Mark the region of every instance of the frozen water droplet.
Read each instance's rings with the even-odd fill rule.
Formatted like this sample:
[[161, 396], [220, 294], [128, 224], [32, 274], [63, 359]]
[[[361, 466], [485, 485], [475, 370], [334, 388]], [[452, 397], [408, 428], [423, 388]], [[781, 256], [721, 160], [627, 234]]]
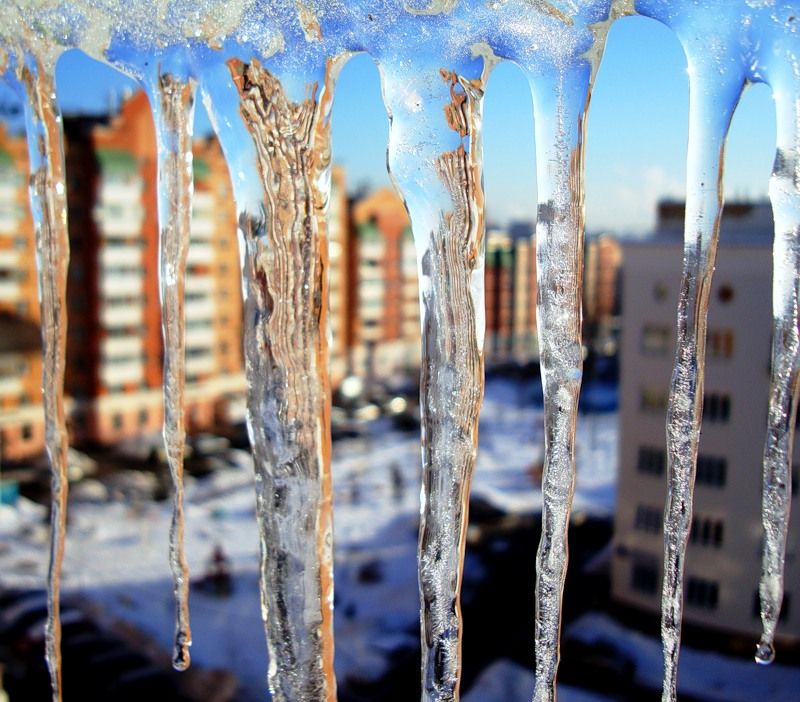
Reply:
[[755, 656], [756, 663], [763, 665], [769, 665], [774, 662], [775, 656], [775, 651], [774, 646], [770, 643], [761, 641], [758, 645]]

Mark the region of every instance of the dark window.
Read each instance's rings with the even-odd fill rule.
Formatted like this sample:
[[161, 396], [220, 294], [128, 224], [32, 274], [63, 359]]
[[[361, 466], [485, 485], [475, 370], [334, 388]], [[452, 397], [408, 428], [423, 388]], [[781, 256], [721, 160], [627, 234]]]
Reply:
[[723, 457], [718, 457], [700, 454], [697, 459], [696, 478], [695, 482], [697, 484], [720, 488], [725, 486], [727, 474], [727, 459]]
[[730, 397], [726, 395], [715, 393], [705, 396], [703, 407], [703, 420], [708, 422], [725, 423], [730, 419], [731, 404]]
[[719, 601], [719, 586], [717, 582], [695, 577], [690, 577], [687, 581], [685, 593], [685, 597], [687, 605], [697, 608], [706, 609], [716, 609]]
[[26, 440], [30, 440], [33, 436], [33, 427], [29, 424], [24, 424], [21, 428], [21, 435], [22, 439]]
[[732, 286], [728, 284], [724, 284], [719, 287], [717, 294], [718, 299], [721, 303], [726, 304], [732, 301], [734, 297], [734, 290]]
[[733, 355], [734, 339], [734, 331], [730, 329], [716, 329], [708, 332], [707, 345], [707, 356], [714, 358], [729, 358]]
[[695, 516], [692, 521], [692, 525], [690, 535], [690, 542], [694, 544], [706, 547], [721, 548], [724, 540], [724, 524], [723, 520], [699, 516]]
[[138, 414], [138, 422], [140, 427], [143, 427], [147, 425], [149, 421], [149, 412], [145, 409], [141, 409]]
[[634, 526], [636, 530], [657, 534], [661, 531], [662, 521], [662, 513], [660, 509], [644, 505], [638, 505], [636, 513]]
[[652, 594], [656, 593], [658, 586], [658, 572], [654, 564], [640, 561], [634, 561], [631, 572], [631, 587], [636, 591], [647, 594]]
[[121, 429], [123, 425], [122, 415], [116, 412], [112, 417], [112, 425], [114, 429]]
[[666, 459], [664, 450], [650, 447], [640, 447], [638, 455], [637, 468], [637, 472], [659, 476], [664, 474]]

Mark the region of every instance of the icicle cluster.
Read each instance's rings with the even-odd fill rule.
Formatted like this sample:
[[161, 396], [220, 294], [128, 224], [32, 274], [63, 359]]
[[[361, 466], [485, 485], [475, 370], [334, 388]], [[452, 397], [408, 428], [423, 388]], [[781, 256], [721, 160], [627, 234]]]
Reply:
[[352, 53], [366, 50], [379, 64], [391, 127], [387, 152], [391, 174], [409, 209], [418, 255], [422, 317], [422, 506], [419, 548], [424, 700], [458, 700], [462, 627], [459, 602], [470, 482], [476, 459], [478, 417], [483, 394], [483, 211], [481, 135], [482, 100], [491, 70], [499, 60], [515, 60], [529, 78], [535, 108], [538, 183], [537, 284], [546, 445], [542, 534], [537, 563], [536, 700], [554, 700], [569, 518], [575, 477], [575, 426], [581, 378], [581, 306], [585, 127], [592, 87], [612, 21], [639, 12], [673, 28], [688, 55], [691, 101], [684, 267], [678, 314], [678, 343], [668, 415], [669, 490], [666, 504], [662, 634], [665, 654], [665, 701], [676, 697], [685, 546], [691, 522], [693, 485], [702, 407], [706, 314], [722, 206], [721, 171], [727, 129], [739, 97], [749, 82], [770, 84], [777, 105], [778, 147], [770, 189], [775, 215], [774, 333], [769, 421], [764, 457], [763, 519], [766, 538], [760, 591], [764, 632], [756, 659], [769, 663], [780, 606], [790, 494], [790, 461], [798, 386], [798, 264], [800, 260], [800, 76], [797, 3], [786, 0], [494, 0], [354, 0], [11, 0], [0, 7], [0, 67], [25, 98], [41, 291], [47, 445], [53, 468], [53, 512], [47, 650], [55, 701], [61, 697], [58, 614], [59, 575], [64, 543], [67, 442], [63, 406], [65, 291], [68, 250], [62, 133], [53, 72], [60, 51], [75, 47], [137, 78], [149, 94], [157, 127], [161, 294], [164, 342], [164, 438], [175, 491], [170, 551], [177, 610], [175, 667], [189, 665], [188, 576], [183, 549], [183, 293], [192, 191], [191, 142], [195, 88], [199, 87], [228, 161], [239, 211], [246, 313], [245, 352], [249, 386], [248, 425], [254, 451], [261, 550], [262, 611], [270, 656], [269, 685], [275, 700], [334, 700], [332, 543], [326, 281], [331, 109], [337, 72]]

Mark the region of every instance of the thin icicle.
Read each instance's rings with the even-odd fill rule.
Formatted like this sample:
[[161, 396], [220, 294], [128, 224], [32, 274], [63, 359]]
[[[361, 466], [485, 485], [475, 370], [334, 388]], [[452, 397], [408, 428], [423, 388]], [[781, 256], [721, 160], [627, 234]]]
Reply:
[[[430, 65], [398, 66], [382, 63], [386, 105], [392, 115], [389, 149], [390, 170], [409, 210], [419, 259], [422, 337], [421, 398], [422, 440], [422, 484], [419, 547], [423, 701], [449, 701], [459, 699], [462, 627], [460, 603], [470, 483], [476, 459], [479, 415], [483, 394], [483, 243], [484, 230], [480, 135], [483, 89], [491, 64], [474, 79]], [[409, 93], [418, 97], [420, 108], [408, 102]]]
[[568, 559], [567, 533], [575, 480], [575, 435], [582, 370], [581, 303], [584, 225], [583, 166], [586, 106], [588, 102], [590, 72], [588, 66], [554, 68], [532, 79], [536, 127], [539, 203], [536, 236], [537, 264], [537, 321], [539, 332], [541, 374], [544, 394], [545, 456], [543, 483], [542, 535], [537, 556], [536, 593], [536, 682], [533, 699], [539, 702], [555, 700], [555, 681], [558, 664], [562, 598]]
[[53, 702], [60, 702], [62, 696], [60, 600], [61, 574], [65, 542], [68, 482], [67, 473], [68, 434], [66, 428], [63, 396], [67, 321], [66, 290], [69, 250], [63, 136], [61, 114], [56, 98], [53, 67], [29, 52], [18, 71], [27, 96], [25, 111], [31, 179], [29, 192], [35, 228], [43, 347], [43, 373], [42, 382], [45, 418], [46, 446], [51, 465], [51, 533], [47, 588], [48, 614], [45, 631], [46, 659], [50, 673]]
[[[261, 213], [241, 207], [250, 200], [252, 184], [236, 184], [245, 249], [245, 359], [249, 387], [248, 425], [255, 458], [257, 505], [261, 545], [261, 598], [269, 655], [269, 685], [275, 702], [301, 700], [329, 702], [336, 699], [333, 652], [332, 498], [330, 468], [330, 392], [327, 363], [327, 262], [326, 215], [330, 170], [329, 116], [336, 65], [329, 62], [323, 84], [308, 82], [306, 99], [298, 103], [288, 99], [280, 80], [254, 60], [247, 64], [233, 62], [232, 69], [241, 100], [241, 113], [255, 148], [264, 198]], [[242, 149], [229, 129], [219, 133], [228, 154]]]
[[770, 186], [770, 194], [775, 222], [773, 293], [773, 317], [774, 321], [768, 426], [763, 469], [762, 521], [764, 529], [764, 545], [761, 578], [759, 588], [763, 633], [756, 652], [756, 661], [762, 664], [772, 663], [775, 655], [774, 638], [783, 600], [784, 566], [792, 494], [791, 471], [800, 371], [800, 107], [797, 100], [800, 93], [800, 67], [796, 53], [785, 63], [781, 62], [771, 79], [776, 107], [777, 127], [777, 150]]
[[743, 79], [735, 72], [720, 74], [714, 62], [698, 59], [689, 51], [690, 79], [690, 106], [683, 272], [678, 304], [676, 354], [667, 413], [667, 472], [668, 488], [664, 519], [664, 575], [662, 585], [662, 614], [661, 631], [664, 659], [664, 681], [662, 698], [665, 702], [677, 699], [677, 679], [683, 600], [683, 582], [686, 546], [691, 526], [695, 470], [702, 415], [707, 314], [722, 208], [722, 170], [725, 141], [733, 112], [743, 89]]
[[176, 632], [172, 665], [178, 670], [185, 670], [190, 663], [191, 632], [189, 618], [189, 574], [184, 549], [183, 465], [185, 448], [184, 403], [185, 370], [184, 291], [186, 264], [190, 235], [192, 188], [192, 146], [195, 82], [169, 73], [160, 74], [152, 96], [158, 145], [158, 192], [160, 245], [159, 252], [159, 277], [164, 349], [164, 378], [163, 391], [164, 409], [163, 432], [167, 460], [173, 485], [173, 515], [170, 532], [169, 558], [172, 571], [176, 608]]

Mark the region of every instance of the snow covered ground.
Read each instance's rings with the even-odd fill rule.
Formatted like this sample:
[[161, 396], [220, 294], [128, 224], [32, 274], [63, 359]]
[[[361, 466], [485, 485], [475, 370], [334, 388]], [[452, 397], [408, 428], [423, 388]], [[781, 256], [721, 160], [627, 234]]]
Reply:
[[[381, 419], [362, 437], [336, 442], [333, 453], [336, 555], [336, 667], [339, 680], [377, 681], [389, 667], [392, 651], [416, 645], [413, 632], [418, 617], [416, 556], [420, 453], [417, 435], [399, 432]], [[252, 470], [248, 453], [231, 449], [227, 456], [228, 467], [202, 480], [187, 481], [187, 554], [193, 580], [203, 576], [215, 546], [221, 545], [231, 562], [235, 591], [225, 599], [193, 588], [190, 603], [194, 642], [191, 655], [195, 664], [233, 670], [242, 683], [242, 702], [264, 699], [267, 664], [257, 584], [258, 543], [255, 518]], [[173, 598], [167, 558], [167, 540], [171, 515], [169, 504], [138, 500], [95, 501], [72, 499], [64, 574], [65, 592], [80, 592], [111, 618], [122, 618], [135, 624], [169, 651], [173, 637]], [[516, 381], [492, 380], [488, 385], [482, 418], [479, 459], [472, 493], [504, 510], [516, 513], [538, 513], [542, 499], [536, 476], [542, 457], [542, 409], [519, 402], [524, 390]], [[0, 585], [43, 588], [46, 569], [47, 530], [45, 509], [21, 498], [16, 507], [0, 506]], [[616, 414], [579, 417], [576, 510], [610, 516], [614, 507], [617, 446]], [[532, 673], [505, 662], [487, 669], [464, 702], [530, 699]], [[641, 674], [648, 680], [661, 673], [656, 640], [645, 646], [637, 636], [607, 621], [598, 630], [643, 657]], [[701, 696], [710, 689], [688, 672], [684, 683]], [[604, 698], [565, 688], [562, 698], [579, 701]], [[721, 685], [729, 671], [722, 663], [709, 685]], [[590, 637], [597, 627], [580, 628], [581, 619], [569, 631]], [[763, 692], [764, 699], [789, 699]], [[709, 695], [707, 699], [741, 699]]]

